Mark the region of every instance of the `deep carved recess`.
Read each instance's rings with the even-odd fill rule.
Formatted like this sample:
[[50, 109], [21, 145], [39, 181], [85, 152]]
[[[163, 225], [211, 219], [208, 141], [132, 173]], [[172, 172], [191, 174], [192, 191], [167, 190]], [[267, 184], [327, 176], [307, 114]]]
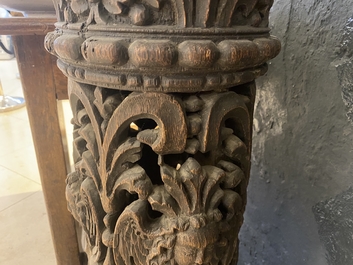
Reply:
[[75, 171], [68, 175], [66, 195], [69, 209], [84, 231], [87, 258], [90, 265], [190, 265], [196, 264], [215, 265], [237, 264], [238, 256], [238, 233], [242, 223], [246, 202], [246, 190], [249, 178], [253, 111], [255, 94], [255, 79], [267, 71], [266, 63], [280, 52], [280, 42], [269, 34], [267, 23], [272, 0], [56, 0], [58, 18], [57, 29], [46, 37], [45, 48], [58, 57], [58, 66], [69, 79], [69, 93], [73, 114]]

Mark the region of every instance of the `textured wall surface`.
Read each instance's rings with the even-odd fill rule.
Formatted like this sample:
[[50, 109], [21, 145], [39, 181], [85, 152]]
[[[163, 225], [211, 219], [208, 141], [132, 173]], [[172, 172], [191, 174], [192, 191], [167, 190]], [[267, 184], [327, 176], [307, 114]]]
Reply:
[[241, 234], [240, 265], [346, 265], [353, 264], [353, 192], [351, 188], [353, 181], [353, 123], [347, 118], [351, 115], [353, 100], [353, 70], [352, 66], [353, 40], [353, 5], [351, 0], [275, 0], [271, 18], [272, 34], [280, 38], [283, 46], [281, 54], [271, 62], [268, 74], [258, 82], [258, 90], [255, 116], [252, 170], [245, 221]]

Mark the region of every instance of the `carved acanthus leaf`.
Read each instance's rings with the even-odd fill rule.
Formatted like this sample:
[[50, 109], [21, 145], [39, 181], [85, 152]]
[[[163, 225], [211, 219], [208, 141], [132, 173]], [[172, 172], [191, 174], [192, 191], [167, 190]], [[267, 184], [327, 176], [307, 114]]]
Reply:
[[89, 9], [89, 5], [87, 1], [88, 0], [72, 0], [71, 5], [72, 10], [77, 14], [82, 14], [88, 11]]
[[[222, 180], [225, 176], [225, 172], [217, 167], [211, 166], [207, 166], [201, 167], [199, 163], [193, 158], [188, 158], [181, 166], [179, 170], [164, 164], [161, 165], [161, 174], [165, 189], [177, 203], [176, 205], [167, 195], [152, 196], [155, 205], [157, 205], [158, 200], [162, 199], [159, 206], [154, 206], [156, 210], [158, 207], [167, 211], [170, 206], [176, 214], [185, 214], [189, 215], [213, 212], [217, 207], [223, 195], [223, 193], [219, 186]], [[169, 203], [166, 209], [166, 199]]]
[[134, 138], [131, 138], [118, 147], [118, 149], [114, 152], [112, 162], [109, 168], [102, 168], [102, 172], [106, 172], [106, 177], [102, 177], [106, 183], [105, 188], [108, 194], [112, 193], [113, 184], [118, 177], [125, 171], [131, 168], [141, 157], [142, 148], [141, 143]]
[[162, 0], [143, 0], [142, 2], [147, 4], [156, 9], [159, 9], [160, 5], [160, 1]]
[[101, 116], [104, 120], [101, 125], [101, 129], [104, 136], [104, 134], [110, 118], [113, 112], [120, 103], [121, 103], [123, 99], [119, 92], [111, 95], [108, 94], [107, 90], [100, 88], [102, 87], [97, 87], [94, 91], [95, 101], [94, 99], [94, 104], [98, 110]]
[[93, 260], [100, 261], [105, 258], [106, 249], [102, 241], [102, 233], [104, 225], [103, 223], [104, 211], [102, 207], [99, 194], [95, 184], [92, 178], [88, 177], [83, 180], [79, 177], [77, 171], [68, 176], [67, 181], [66, 196], [68, 200], [68, 208], [85, 232], [87, 237], [87, 242], [94, 251], [88, 253]]
[[111, 0], [102, 0], [102, 2], [104, 6], [110, 13], [118, 15], [122, 14], [126, 8], [126, 6], [121, 2], [123, 1]]
[[179, 207], [177, 203], [173, 197], [167, 192], [163, 186], [158, 186], [154, 188], [153, 192], [148, 198], [149, 203], [150, 203], [153, 210], [158, 211], [162, 213], [167, 216], [176, 217], [178, 212], [180, 211]]
[[[122, 191], [127, 191], [131, 194], [137, 194], [139, 199], [146, 199], [152, 190], [152, 184], [149, 178], [143, 168], [137, 165], [130, 169], [123, 172], [120, 176], [115, 182], [110, 197], [113, 201], [115, 198], [119, 198], [118, 193]], [[115, 200], [116, 203], [120, 200]]]
[[245, 178], [244, 172], [241, 169], [241, 168], [232, 163], [225, 161], [222, 160], [218, 162], [217, 166], [222, 169], [226, 172], [226, 176], [223, 181], [222, 184], [222, 188], [227, 189], [232, 189], [238, 186]]

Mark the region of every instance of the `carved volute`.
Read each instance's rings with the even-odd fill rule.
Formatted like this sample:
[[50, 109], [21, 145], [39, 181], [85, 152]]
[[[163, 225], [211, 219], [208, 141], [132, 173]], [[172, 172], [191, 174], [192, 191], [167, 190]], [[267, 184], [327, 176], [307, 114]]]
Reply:
[[58, 66], [69, 79], [69, 93], [73, 114], [75, 171], [67, 176], [67, 192], [68, 208], [84, 230], [86, 241], [85, 250], [89, 264], [110, 265], [223, 265], [236, 264], [238, 256], [238, 233], [243, 221], [250, 165], [252, 118], [255, 93], [255, 79], [266, 72], [268, 60], [273, 58], [280, 52], [280, 41], [269, 35], [268, 14], [274, 0], [55, 0], [58, 17], [56, 31], [47, 35], [45, 45], [47, 50], [58, 57]]

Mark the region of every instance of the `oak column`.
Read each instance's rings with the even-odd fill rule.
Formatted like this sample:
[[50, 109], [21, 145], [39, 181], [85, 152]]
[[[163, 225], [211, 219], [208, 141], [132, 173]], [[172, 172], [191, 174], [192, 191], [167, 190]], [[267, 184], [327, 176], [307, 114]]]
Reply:
[[58, 57], [58, 66], [69, 79], [69, 93], [73, 114], [75, 171], [68, 175], [66, 193], [69, 209], [84, 231], [84, 246], [88, 264], [113, 265], [190, 265], [194, 264], [217, 265], [237, 264], [238, 255], [238, 233], [243, 221], [250, 164], [252, 120], [255, 92], [255, 79], [267, 71], [266, 61], [275, 57], [280, 52], [280, 41], [269, 35], [268, 14], [273, 0], [55, 0], [59, 21], [54, 32], [47, 35], [45, 42], [46, 49]]

